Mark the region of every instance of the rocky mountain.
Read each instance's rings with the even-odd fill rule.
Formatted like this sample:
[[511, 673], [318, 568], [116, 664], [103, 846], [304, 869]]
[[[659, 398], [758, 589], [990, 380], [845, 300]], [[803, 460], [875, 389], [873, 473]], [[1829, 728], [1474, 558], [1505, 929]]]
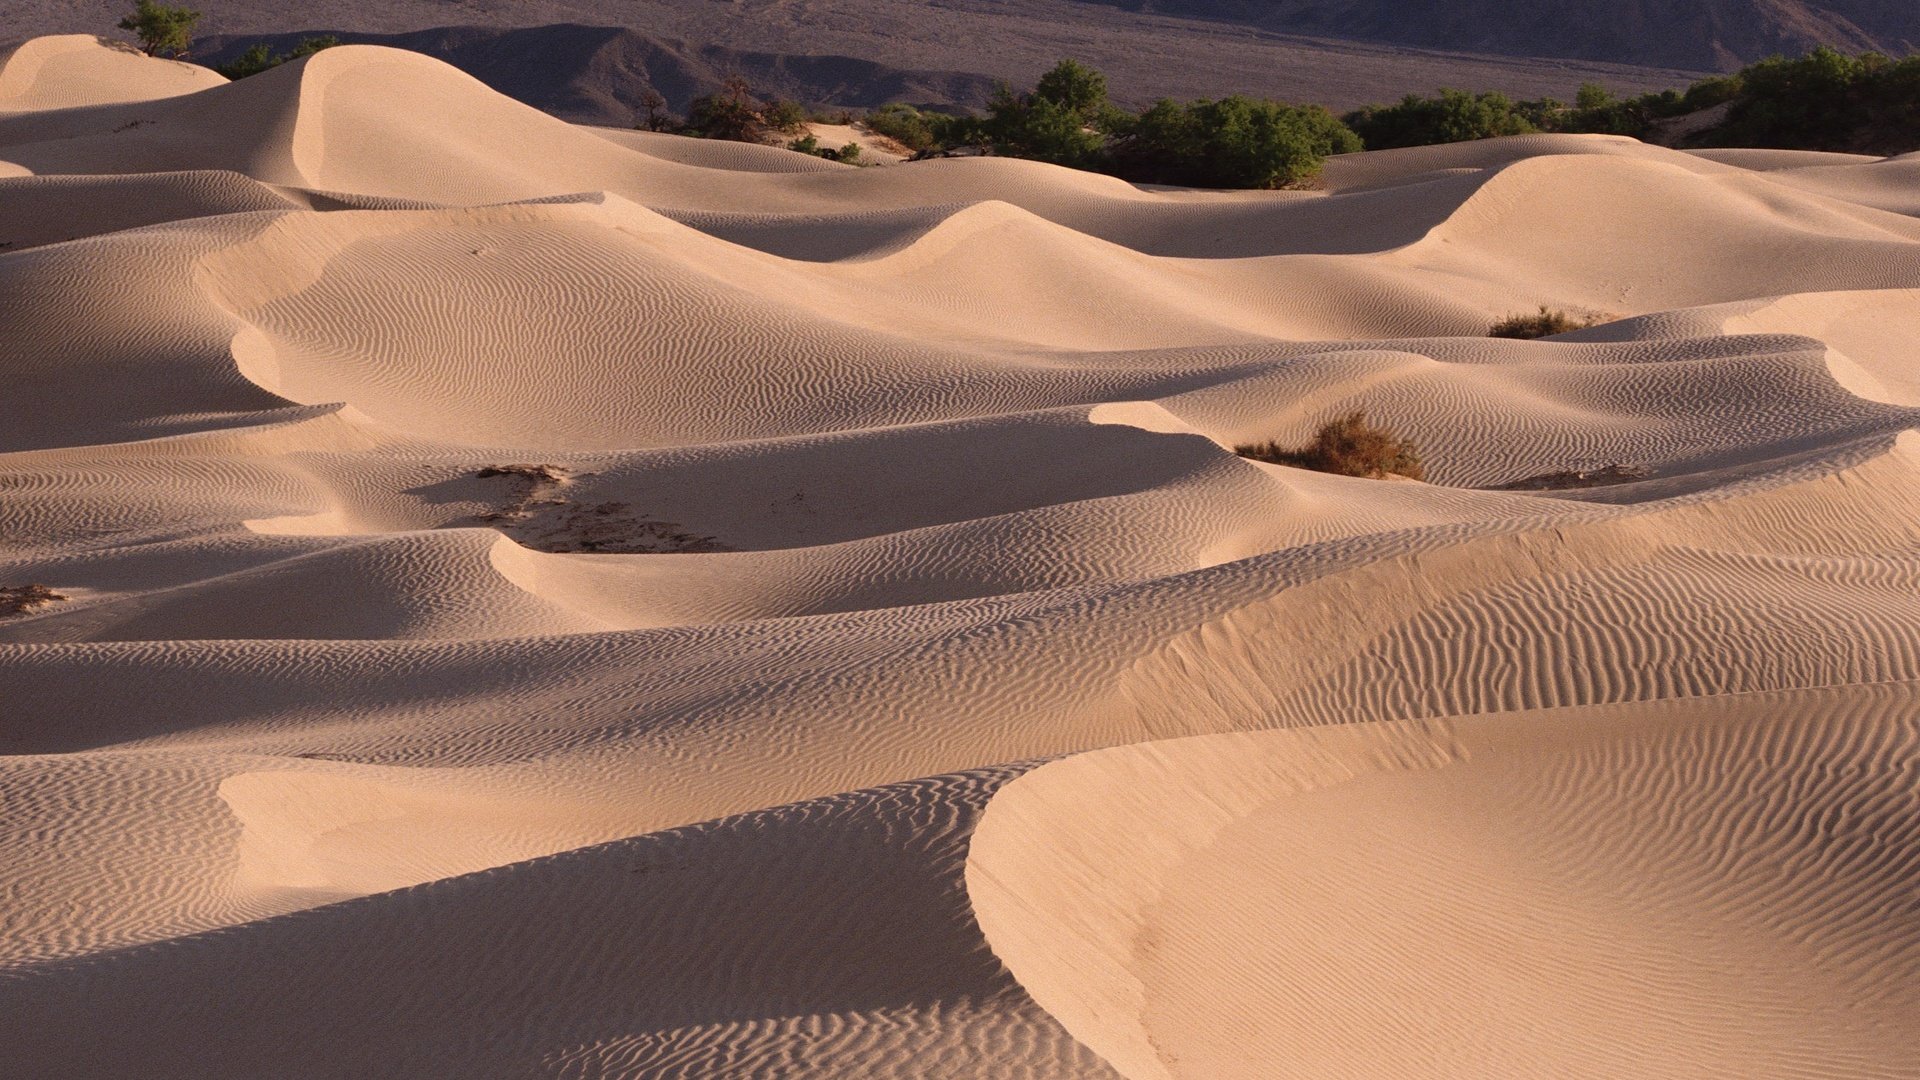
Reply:
[[303, 37], [328, 33], [346, 43], [389, 45], [447, 60], [495, 90], [573, 122], [627, 127], [645, 112], [644, 95], [650, 87], [666, 98], [668, 110], [682, 114], [693, 97], [715, 91], [729, 75], [743, 76], [762, 95], [793, 98], [815, 106], [867, 106], [890, 101], [940, 105], [983, 104], [994, 83], [986, 74], [898, 68], [871, 60], [839, 55], [797, 55], [694, 44], [620, 28], [563, 24], [521, 28], [449, 27], [394, 34], [328, 30], [268, 35], [222, 35], [202, 40], [195, 59], [211, 66], [230, 60], [257, 42], [285, 52]]
[[1680, 68], [1729, 70], [1775, 53], [1797, 55], [1821, 43], [1850, 51], [1875, 50], [1901, 55], [1920, 46], [1920, 4], [1907, 0], [1539, 0], [1521, 5], [1505, 0], [1087, 0], [1170, 16], [1235, 22], [1294, 33], [1506, 55], [1564, 57]]

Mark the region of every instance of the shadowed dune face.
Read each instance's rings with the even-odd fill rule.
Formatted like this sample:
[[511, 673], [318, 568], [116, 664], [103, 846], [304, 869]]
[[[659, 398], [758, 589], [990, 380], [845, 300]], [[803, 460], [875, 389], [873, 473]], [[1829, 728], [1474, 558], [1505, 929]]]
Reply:
[[[229, 86], [88, 42], [33, 41], [0, 61], [0, 590], [25, 599], [0, 626], [0, 1074], [93, 1076], [1258, 1075], [1908, 1076], [1914, 944], [1902, 886], [1912, 858], [1913, 680], [1920, 678], [1919, 240], [1898, 161], [1676, 153], [1613, 138], [1537, 137], [1340, 158], [1317, 193], [1156, 192], [1026, 161], [959, 160], [867, 169], [592, 134], [513, 103], [428, 58], [346, 46]], [[1357, 410], [1418, 448], [1427, 481], [1338, 476], [1240, 458], [1236, 445], [1304, 445], [1325, 421]], [[1604, 320], [1537, 342], [1488, 339], [1495, 321], [1545, 304]]]

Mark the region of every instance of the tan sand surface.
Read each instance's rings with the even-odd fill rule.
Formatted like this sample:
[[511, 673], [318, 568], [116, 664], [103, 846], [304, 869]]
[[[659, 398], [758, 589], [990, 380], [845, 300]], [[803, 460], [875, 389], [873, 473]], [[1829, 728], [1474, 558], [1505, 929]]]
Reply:
[[[0, 617], [0, 1075], [29, 1077], [1286, 1076], [1920, 1077], [1920, 934], [1913, 883], [1920, 855], [1920, 223], [1913, 162], [1758, 152], [1686, 154], [1609, 137], [1540, 136], [1336, 158], [1317, 192], [1160, 192], [1027, 161], [964, 158], [862, 170], [780, 150], [567, 126], [432, 60], [378, 47], [341, 47], [239, 82], [75, 37], [0, 52], [0, 589], [52, 592]], [[1418, 444], [1426, 481], [1356, 479], [1241, 459], [1236, 443], [1298, 440], [1356, 408]], [[1491, 323], [1547, 304], [1602, 321], [1545, 341], [1490, 340]], [[1544, 476], [1619, 467], [1619, 483], [1515, 491]]]

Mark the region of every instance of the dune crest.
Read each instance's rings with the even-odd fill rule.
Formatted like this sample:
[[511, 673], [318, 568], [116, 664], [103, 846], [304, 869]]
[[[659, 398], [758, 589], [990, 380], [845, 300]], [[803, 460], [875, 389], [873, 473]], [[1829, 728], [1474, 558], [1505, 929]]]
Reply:
[[[332, 49], [236, 83], [76, 37], [20, 44], [0, 69], [0, 806], [0, 1074], [85, 1077], [570, 1076], [1920, 1076], [1900, 1035], [1920, 1025], [1910, 898], [1920, 657], [1920, 239], [1908, 161], [1666, 150], [1612, 137], [1541, 136], [1337, 158], [1318, 192], [1164, 192], [1017, 159], [958, 159], [863, 170], [792, 154], [577, 128], [506, 99], [434, 59], [368, 45]], [[1425, 480], [1340, 475], [1240, 456], [1248, 443], [1300, 447], [1353, 411], [1416, 448]], [[1539, 341], [1489, 339], [1492, 324], [1548, 304], [1598, 323]]]

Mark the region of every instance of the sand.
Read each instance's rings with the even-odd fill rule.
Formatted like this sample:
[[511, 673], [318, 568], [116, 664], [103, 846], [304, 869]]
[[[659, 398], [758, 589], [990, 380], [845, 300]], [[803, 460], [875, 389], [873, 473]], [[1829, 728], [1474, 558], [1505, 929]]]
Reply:
[[[1279, 1076], [1920, 1077], [1920, 936], [1912, 884], [1920, 848], [1920, 242], [1910, 161], [1761, 152], [1691, 155], [1608, 137], [1538, 136], [1334, 159], [1315, 193], [1160, 192], [1030, 162], [963, 158], [863, 169], [781, 151], [567, 126], [423, 56], [346, 46], [229, 86], [202, 70], [65, 37], [27, 42], [0, 59], [0, 587], [45, 586], [0, 625], [0, 1074], [36, 1077]], [[1419, 445], [1426, 482], [1337, 477], [1238, 458], [1236, 443], [1294, 439], [1356, 407]], [[1604, 321], [1539, 342], [1487, 339], [1493, 321], [1549, 304]], [[1605, 486], [1501, 491], [1544, 475], [1618, 468]]]

